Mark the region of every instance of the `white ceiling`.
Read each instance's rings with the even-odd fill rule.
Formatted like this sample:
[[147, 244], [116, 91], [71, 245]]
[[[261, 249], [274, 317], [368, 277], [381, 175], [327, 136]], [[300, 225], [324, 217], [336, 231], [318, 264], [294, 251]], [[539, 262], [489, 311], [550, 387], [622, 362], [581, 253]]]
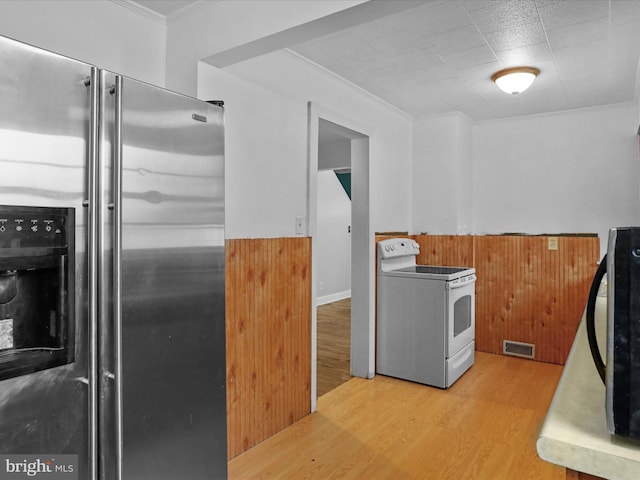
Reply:
[[[411, 115], [418, 116], [459, 111], [476, 120], [540, 113], [632, 101], [638, 89], [638, 62], [640, 55], [640, 0], [443, 0], [422, 2], [416, 7], [298, 44], [288, 45], [290, 49]], [[500, 91], [490, 80], [491, 74], [500, 69], [518, 65], [534, 66], [540, 69], [540, 76], [529, 90], [517, 96], [510, 96]], [[188, 1], [137, 1], [140, 4], [168, 18], [196, 2]]]

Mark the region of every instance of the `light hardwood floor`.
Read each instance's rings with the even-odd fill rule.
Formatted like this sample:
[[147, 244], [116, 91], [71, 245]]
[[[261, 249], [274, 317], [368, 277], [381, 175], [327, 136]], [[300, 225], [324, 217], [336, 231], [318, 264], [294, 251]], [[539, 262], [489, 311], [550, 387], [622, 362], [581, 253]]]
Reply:
[[321, 396], [350, 379], [350, 329], [351, 299], [347, 298], [329, 304], [318, 306], [317, 311], [317, 397]]
[[437, 480], [453, 479], [522, 480], [565, 480], [566, 469], [542, 461], [536, 454], [535, 441], [562, 370], [561, 366], [480, 352], [476, 352], [476, 364], [447, 391], [379, 375], [371, 380], [354, 378], [319, 398], [317, 411], [229, 462], [229, 478], [233, 480], [264, 479], [414, 479]]

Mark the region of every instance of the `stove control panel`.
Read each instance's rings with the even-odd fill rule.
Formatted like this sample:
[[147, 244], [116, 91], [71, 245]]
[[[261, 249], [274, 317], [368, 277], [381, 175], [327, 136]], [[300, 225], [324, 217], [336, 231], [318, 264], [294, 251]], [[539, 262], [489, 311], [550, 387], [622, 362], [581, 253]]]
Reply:
[[[453, 280], [447, 283], [445, 289], [454, 289], [466, 286], [472, 284], [476, 282], [476, 277], [475, 273], [470, 274]], [[474, 271], [472, 268], [470, 271]]]
[[419, 244], [412, 239], [400, 238], [393, 238], [391, 239], [383, 240], [378, 243], [379, 258], [384, 259], [406, 256], [417, 256], [420, 252]]

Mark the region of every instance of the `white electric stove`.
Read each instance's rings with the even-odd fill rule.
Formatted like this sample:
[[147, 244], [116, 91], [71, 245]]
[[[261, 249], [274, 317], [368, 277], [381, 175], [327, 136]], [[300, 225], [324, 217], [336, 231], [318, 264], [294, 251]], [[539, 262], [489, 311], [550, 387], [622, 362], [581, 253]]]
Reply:
[[377, 358], [376, 363], [377, 373], [413, 381], [442, 388], [448, 388], [473, 365], [475, 339], [475, 269], [466, 267], [416, 265], [416, 257], [419, 253], [419, 244], [413, 240], [404, 238], [394, 238], [378, 242]]

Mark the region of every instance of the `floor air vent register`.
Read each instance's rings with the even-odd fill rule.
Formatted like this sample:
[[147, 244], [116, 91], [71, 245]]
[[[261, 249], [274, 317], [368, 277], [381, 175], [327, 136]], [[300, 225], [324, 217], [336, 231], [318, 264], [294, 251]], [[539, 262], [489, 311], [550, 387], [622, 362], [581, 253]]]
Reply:
[[503, 340], [503, 354], [531, 359], [535, 359], [535, 345], [533, 344], [526, 343], [508, 340]]

